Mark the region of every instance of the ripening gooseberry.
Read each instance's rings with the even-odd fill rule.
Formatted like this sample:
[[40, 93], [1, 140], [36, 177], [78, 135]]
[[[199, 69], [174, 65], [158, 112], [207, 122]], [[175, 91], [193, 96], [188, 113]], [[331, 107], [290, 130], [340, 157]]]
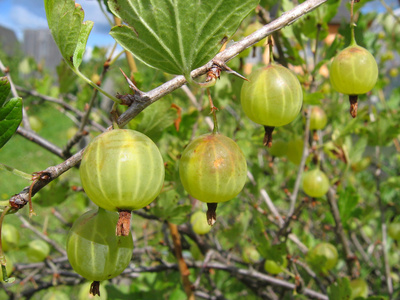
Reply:
[[325, 195], [329, 189], [330, 186], [328, 178], [325, 173], [318, 168], [304, 172], [302, 184], [303, 190], [308, 196], [316, 198], [321, 197]]
[[117, 227], [117, 234], [128, 235], [130, 228], [130, 223], [131, 211], [145, 207], [153, 201], [159, 194], [162, 188], [164, 180], [164, 166], [162, 157], [159, 150], [152, 140], [143, 134], [134, 130], [122, 129], [116, 129], [104, 133], [98, 136], [92, 141], [84, 152], [80, 168], [80, 175], [83, 187], [89, 198], [97, 205], [107, 210], [120, 212], [120, 221]]
[[27, 258], [32, 262], [40, 262], [45, 260], [50, 253], [50, 247], [48, 243], [42, 240], [38, 239], [37, 240], [33, 240], [28, 244], [27, 253]]
[[118, 221], [118, 213], [107, 211], [99, 207], [98, 209], [88, 211], [79, 217], [74, 223], [67, 237], [67, 253], [68, 259], [73, 269], [80, 275], [88, 280], [93, 281], [90, 291], [93, 295], [99, 294], [99, 282], [105, 280], [115, 277], [121, 273], [128, 265], [132, 257], [133, 245], [133, 240], [131, 234], [127, 236], [115, 236], [115, 227]]
[[400, 241], [400, 223], [398, 222], [393, 222], [388, 225], [388, 235], [394, 240]]
[[272, 142], [272, 131], [274, 127], [286, 125], [294, 120], [300, 111], [303, 100], [303, 92], [299, 81], [293, 72], [281, 65], [274, 63], [270, 63], [269, 65], [253, 72], [248, 77], [249, 81], [244, 82], [241, 91], [241, 103], [244, 113], [254, 122], [265, 126], [266, 134], [265, 141], [265, 145], [271, 146]]
[[208, 204], [207, 220], [210, 225], [214, 224], [216, 217], [215, 210], [218, 203], [230, 200], [238, 195], [243, 188], [247, 177], [247, 164], [243, 153], [237, 144], [231, 139], [223, 135], [211, 133], [203, 135], [193, 140], [185, 149], [182, 154], [179, 165], [179, 172], [181, 181], [185, 190], [193, 197]]
[[264, 267], [265, 271], [273, 275], [276, 275], [282, 272], [283, 272], [284, 269], [286, 269], [288, 262], [285, 254], [283, 257], [282, 255], [282, 261], [281, 263], [273, 260], [266, 260], [264, 264]]
[[18, 229], [14, 226], [10, 224], [6, 223], [2, 225], [2, 233], [1, 237], [2, 241], [2, 249], [5, 251], [11, 250], [13, 248], [17, 247], [17, 246], [19, 242], [20, 235]]
[[354, 39], [348, 47], [343, 50], [334, 58], [330, 67], [330, 80], [333, 87], [337, 92], [344, 94], [349, 95], [351, 105], [350, 112], [354, 118], [357, 114], [357, 103], [358, 95], [367, 93], [375, 86], [378, 76], [378, 67], [375, 59], [370, 52], [366, 49], [357, 45]]
[[368, 285], [366, 281], [360, 278], [359, 278], [351, 281], [350, 280], [351, 295], [350, 300], [351, 300], [355, 299], [359, 297], [366, 298], [368, 297], [369, 290]]
[[327, 118], [326, 114], [323, 109], [317, 106], [313, 106], [311, 110], [310, 121], [310, 130], [321, 130], [326, 126], [327, 122]]
[[338, 261], [338, 254], [337, 250], [335, 246], [329, 243], [325, 242], [318, 244], [311, 250], [308, 252], [307, 259], [312, 268], [318, 271], [325, 273], [335, 267]]
[[211, 231], [211, 226], [208, 224], [207, 219], [206, 213], [205, 213], [202, 211], [197, 211], [193, 213], [190, 219], [190, 222], [192, 226], [193, 231], [197, 234], [202, 235], [206, 234]]
[[242, 253], [242, 258], [245, 263], [255, 263], [259, 261], [260, 259], [260, 254], [254, 246], [245, 246]]

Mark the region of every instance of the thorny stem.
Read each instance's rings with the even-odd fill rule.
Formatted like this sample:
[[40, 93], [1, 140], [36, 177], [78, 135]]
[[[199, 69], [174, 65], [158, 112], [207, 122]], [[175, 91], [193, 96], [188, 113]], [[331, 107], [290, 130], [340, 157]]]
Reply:
[[3, 211], [0, 217], [0, 263], [2, 270], [3, 277], [3, 281], [7, 282], [8, 281], [8, 277], [6, 267], [6, 261], [3, 250], [2, 245], [2, 227], [4, 218], [7, 213], [11, 208], [11, 206], [7, 206]]
[[213, 123], [214, 125], [213, 130], [213, 134], [217, 134], [218, 132], [218, 124], [216, 114], [216, 110], [217, 112], [218, 108], [214, 106], [211, 95], [210, 90], [211, 89], [207, 88], [207, 92], [209, 100], [211, 111], [212, 116], [213, 114]]

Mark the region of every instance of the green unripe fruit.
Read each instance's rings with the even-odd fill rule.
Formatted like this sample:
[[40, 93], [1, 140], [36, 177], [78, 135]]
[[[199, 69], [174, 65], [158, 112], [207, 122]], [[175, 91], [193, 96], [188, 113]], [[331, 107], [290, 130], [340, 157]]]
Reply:
[[330, 80], [333, 87], [336, 91], [348, 95], [358, 95], [367, 93], [375, 86], [378, 76], [378, 67], [375, 59], [369, 51], [364, 48], [357, 45], [351, 45], [340, 52], [333, 60], [330, 69]]
[[1, 237], [2, 241], [2, 247], [4, 251], [8, 251], [18, 246], [20, 235], [18, 230], [12, 225], [6, 223], [2, 225], [2, 233]]
[[324, 111], [324, 110], [317, 106], [315, 106], [311, 109], [310, 122], [310, 129], [313, 130], [319, 130], [324, 129], [327, 123], [327, 117], [325, 112]]
[[74, 223], [67, 237], [67, 253], [69, 261], [73, 269], [84, 278], [91, 281], [101, 281], [113, 278], [120, 274], [128, 265], [132, 257], [133, 245], [133, 240], [131, 235], [125, 236], [116, 236], [115, 229], [118, 219], [118, 214], [100, 208], [97, 210], [91, 210], [80, 216]]
[[38, 117], [34, 116], [29, 116], [29, 118], [28, 119], [32, 130], [36, 131], [34, 132], [39, 132], [43, 127], [43, 123]]
[[55, 291], [50, 291], [45, 294], [42, 299], [43, 300], [70, 300], [70, 297], [62, 291], [54, 290]]
[[243, 249], [242, 258], [245, 263], [255, 263], [259, 261], [260, 259], [260, 255], [259, 253], [254, 246], [248, 246]]
[[190, 219], [190, 222], [192, 226], [194, 232], [201, 235], [207, 234], [211, 230], [211, 226], [208, 224], [207, 219], [206, 213], [205, 213], [201, 211], [195, 211], [197, 212], [193, 213]]
[[308, 196], [316, 198], [321, 197], [325, 195], [329, 189], [330, 186], [329, 181], [327, 177], [324, 172], [323, 172], [319, 169], [316, 169], [305, 172], [303, 175], [303, 179], [302, 184], [303, 190]]
[[368, 293], [369, 292], [368, 285], [366, 281], [362, 279], [355, 279], [351, 281], [350, 280], [351, 296], [350, 300], [356, 299], [358, 297], [368, 298]]
[[271, 260], [266, 260], [264, 264], [264, 267], [265, 271], [273, 275], [276, 275], [282, 272], [286, 268], [288, 263], [287, 260], [286, 256], [283, 256], [283, 262], [281, 263]]
[[393, 78], [397, 77], [399, 73], [399, 72], [398, 68], [391, 68], [389, 71], [389, 75]]
[[239, 146], [231, 139], [220, 134], [207, 134], [194, 139], [185, 149], [182, 154], [179, 165], [179, 172], [181, 181], [186, 191], [193, 197], [203, 202], [210, 203], [218, 203], [227, 201], [237, 196], [243, 188], [247, 177], [247, 167], [246, 160]]
[[241, 92], [241, 104], [245, 113], [250, 119], [256, 123], [271, 127], [283, 126], [293, 121], [300, 111], [303, 99], [303, 92], [299, 81], [295, 75], [288, 69], [276, 63], [272, 63], [265, 67], [257, 70], [249, 75], [249, 81], [244, 81]]
[[336, 266], [338, 259], [338, 253], [336, 247], [329, 243], [320, 243], [313, 248], [308, 254], [307, 258], [310, 264], [314, 269], [322, 272], [326, 272], [332, 269]]
[[400, 241], [400, 223], [398, 222], [394, 222], [388, 225], [388, 235], [394, 240]]
[[90, 144], [84, 152], [80, 169], [80, 175], [83, 187], [89, 198], [99, 206], [110, 211], [125, 210], [129, 211], [143, 208], [153, 201], [159, 194], [162, 188], [164, 180], [164, 166], [162, 157], [159, 150], [152, 140], [143, 134], [133, 130], [115, 129], [104, 133], [96, 137]]
[[35, 240], [31, 241], [28, 245], [27, 254], [28, 259], [32, 262], [39, 262], [43, 261], [47, 258], [50, 253], [50, 248], [49, 244], [42, 240], [37, 239], [39, 240]]

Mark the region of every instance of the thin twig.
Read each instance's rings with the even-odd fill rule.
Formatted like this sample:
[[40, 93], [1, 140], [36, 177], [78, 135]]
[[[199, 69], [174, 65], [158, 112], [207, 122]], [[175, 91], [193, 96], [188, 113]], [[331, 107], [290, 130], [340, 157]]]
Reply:
[[375, 193], [378, 200], [380, 212], [381, 229], [382, 235], [382, 239], [381, 244], [383, 255], [383, 260], [386, 280], [387, 290], [388, 288], [389, 299], [392, 299], [393, 291], [393, 285], [391, 276], [391, 272], [386, 245], [387, 245], [387, 230], [385, 214], [385, 208], [381, 197], [380, 178], [381, 174], [380, 163], [379, 164], [380, 149], [378, 145], [376, 148], [377, 166], [375, 171], [376, 189]]
[[51, 245], [59, 252], [63, 255], [67, 255], [67, 254], [64, 248], [59, 245], [59, 244], [52, 240], [47, 236], [42, 233], [30, 224], [24, 217], [19, 214], [17, 214], [19, 219], [20, 219], [24, 226], [29, 229], [33, 232], [39, 237]]
[[327, 194], [327, 198], [331, 209], [331, 212], [334, 218], [336, 227], [335, 228], [336, 234], [341, 243], [342, 244], [349, 275], [353, 277], [358, 277], [359, 273], [356, 263], [355, 263], [357, 259], [353, 252], [351, 251], [350, 247], [349, 242], [344, 231], [337, 202], [336, 195], [334, 188], [330, 187]]
[[180, 274], [181, 272], [181, 277], [183, 284], [184, 289], [187, 296], [187, 299], [191, 300], [195, 300], [194, 293], [193, 295], [192, 285], [189, 279], [190, 272], [184, 259], [182, 255], [182, 249], [180, 237], [178, 230], [178, 226], [174, 224], [170, 223], [168, 223], [174, 245], [174, 249], [175, 255], [178, 261], [179, 268]]
[[65, 158], [63, 154], [61, 149], [52, 143], [42, 137], [33, 131], [22, 127], [18, 127], [17, 132], [18, 134], [31, 141], [47, 150], [61, 158]]

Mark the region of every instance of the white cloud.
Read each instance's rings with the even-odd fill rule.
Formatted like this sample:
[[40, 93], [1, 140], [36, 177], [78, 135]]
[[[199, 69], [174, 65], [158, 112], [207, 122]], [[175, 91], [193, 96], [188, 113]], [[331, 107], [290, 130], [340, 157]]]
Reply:
[[37, 15], [31, 12], [27, 7], [21, 6], [15, 6], [11, 8], [10, 15], [10, 19], [12, 20], [13, 28], [16, 32], [17, 36], [21, 39], [23, 34], [23, 30], [28, 29], [39, 29], [48, 28], [48, 26], [46, 18]]

